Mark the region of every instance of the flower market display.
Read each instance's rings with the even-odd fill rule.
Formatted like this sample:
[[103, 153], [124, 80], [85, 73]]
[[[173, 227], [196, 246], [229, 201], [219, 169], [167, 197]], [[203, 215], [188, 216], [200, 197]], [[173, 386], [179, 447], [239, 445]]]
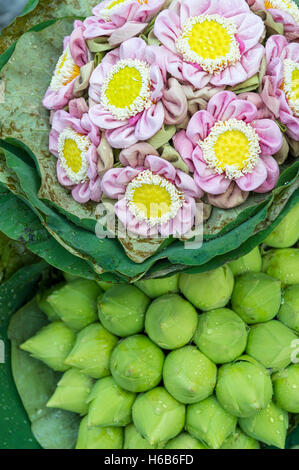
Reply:
[[[0, 33], [0, 380], [3, 385], [0, 393], [0, 447], [59, 449], [236, 449], [295, 448], [299, 446], [299, 364], [299, 24], [299, 0], [28, 0], [20, 16]], [[11, 428], [12, 416], [20, 418], [18, 434]]]

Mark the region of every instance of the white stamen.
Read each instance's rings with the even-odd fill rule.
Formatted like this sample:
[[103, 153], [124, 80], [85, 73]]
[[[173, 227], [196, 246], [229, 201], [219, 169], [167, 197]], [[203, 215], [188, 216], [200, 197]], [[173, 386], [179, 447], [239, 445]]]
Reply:
[[[146, 62], [136, 59], [124, 59], [117, 62], [112, 68], [103, 82], [101, 92], [101, 103], [103, 107], [111, 111], [114, 117], [119, 120], [125, 120], [152, 106], [150, 86], [151, 85], [150, 78], [150, 67]], [[139, 94], [131, 104], [122, 108], [112, 105], [107, 98], [106, 93], [110, 81], [116, 73], [125, 68], [125, 67], [134, 68], [140, 73], [142, 83], [141, 84], [141, 88]]]
[[[60, 164], [65, 171], [68, 178], [75, 184], [83, 183], [88, 180], [88, 172], [89, 164], [86, 158], [86, 154], [89, 149], [91, 145], [91, 141], [87, 136], [81, 135], [76, 132], [71, 128], [67, 128], [59, 135], [58, 142], [58, 152], [60, 160]], [[73, 140], [77, 145], [78, 148], [81, 152], [81, 167], [79, 171], [75, 172], [70, 168], [64, 155], [65, 141], [68, 139]]]
[[[230, 179], [236, 179], [252, 171], [257, 164], [261, 151], [259, 143], [259, 137], [251, 125], [247, 124], [243, 121], [235, 119], [231, 119], [227, 121], [220, 121], [216, 122], [207, 138], [203, 141], [199, 141], [198, 144], [201, 148], [203, 152], [203, 156], [209, 168], [214, 169], [215, 172], [219, 174], [226, 173], [226, 177]], [[240, 170], [236, 164], [229, 165], [225, 165], [225, 169], [221, 167], [222, 162], [216, 156], [214, 147], [220, 135], [228, 131], [233, 131], [235, 130], [240, 131], [247, 137], [249, 146], [249, 154], [243, 161], [243, 168]]]
[[50, 87], [53, 91], [57, 91], [65, 86], [65, 82], [68, 82], [72, 78], [74, 74], [74, 70], [77, 66], [72, 57], [70, 51], [69, 46], [67, 46], [65, 50], [59, 59], [55, 69], [54, 74], [51, 81]]
[[299, 63], [297, 63], [289, 59], [284, 60], [283, 84], [283, 90], [285, 93], [287, 97], [290, 106], [295, 116], [299, 116], [299, 99], [294, 98], [294, 92], [292, 89], [293, 81], [292, 77], [293, 73], [295, 70], [299, 70]]
[[[125, 196], [129, 208], [138, 221], [144, 221], [151, 227], [165, 223], [174, 218], [183, 204], [184, 200], [184, 194], [180, 191], [170, 182], [165, 178], [158, 175], [154, 174], [149, 170], [144, 170], [128, 184]], [[154, 217], [148, 218], [143, 210], [136, 206], [134, 202], [134, 195], [135, 189], [145, 185], [155, 185], [164, 188], [169, 194], [171, 202], [168, 213], [163, 214], [161, 217]]]
[[[219, 16], [217, 13], [213, 15], [202, 15], [195, 17], [191, 17], [184, 23], [182, 35], [176, 40], [177, 50], [181, 53], [186, 61], [200, 65], [202, 69], [209, 73], [214, 74], [220, 73], [223, 70], [228, 66], [240, 61], [241, 57], [239, 45], [234, 35], [237, 33], [237, 27], [234, 22], [224, 17]], [[206, 21], [211, 21], [216, 22], [224, 27], [230, 37], [231, 41], [230, 50], [226, 55], [218, 57], [214, 59], [209, 59], [199, 56], [196, 52], [192, 50], [189, 44], [189, 34], [194, 26], [196, 24], [205, 22]]]

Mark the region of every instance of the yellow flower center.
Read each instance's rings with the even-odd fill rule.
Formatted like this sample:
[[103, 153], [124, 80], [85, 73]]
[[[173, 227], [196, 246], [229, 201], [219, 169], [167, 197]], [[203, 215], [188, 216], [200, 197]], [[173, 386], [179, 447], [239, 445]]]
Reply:
[[191, 17], [185, 22], [181, 36], [176, 41], [177, 50], [181, 53], [186, 61], [200, 65], [202, 69], [210, 73], [217, 73], [240, 60], [241, 56], [239, 46], [235, 36], [237, 30], [237, 26], [233, 21], [215, 14], [216, 15], [201, 15], [197, 17]]
[[297, 22], [299, 22], [299, 9], [297, 5], [294, 1], [290, 0], [265, 0], [264, 3], [266, 9], [276, 9], [281, 10], [291, 15], [296, 21]]
[[222, 134], [220, 134], [214, 146], [214, 150], [216, 157], [219, 160], [221, 169], [225, 169], [227, 165], [235, 165], [241, 171], [244, 167], [244, 163], [249, 154], [249, 140], [243, 132], [236, 130], [230, 130], [232, 131], [227, 131]]
[[107, 88], [106, 93], [107, 98], [111, 105], [119, 108], [123, 108], [132, 104], [139, 95], [141, 90], [142, 82], [142, 78], [140, 72], [136, 68], [127, 66], [114, 74], [109, 83]]
[[209, 168], [213, 168], [217, 174], [225, 173], [229, 179], [235, 179], [240, 177], [247, 173], [251, 172], [258, 160], [260, 152], [259, 139], [253, 127], [243, 121], [233, 119], [226, 121], [220, 121], [216, 122], [207, 138], [203, 141], [199, 141], [199, 145], [203, 152], [203, 156]]
[[107, 109], [109, 109], [116, 119], [125, 120], [141, 112], [152, 105], [150, 98], [150, 67], [146, 62], [135, 59], [125, 59], [119, 61], [112, 68], [103, 82], [101, 93], [101, 104]]
[[126, 192], [126, 200], [131, 211], [139, 221], [145, 221], [151, 226], [164, 223], [175, 217], [178, 211], [183, 204], [184, 196], [174, 185], [164, 177], [154, 174], [149, 170], [144, 170], [128, 184]]
[[138, 209], [143, 212], [146, 218], [160, 218], [165, 214], [169, 212], [171, 205], [171, 200], [169, 192], [163, 187], [149, 184], [141, 186], [135, 189], [133, 197], [133, 202]]
[[80, 68], [74, 61], [72, 57], [70, 51], [68, 46], [61, 56], [58, 62], [53, 75], [50, 87], [56, 91], [70, 83], [77, 77], [80, 75]]
[[91, 143], [88, 137], [80, 134], [71, 129], [67, 128], [59, 135], [58, 144], [58, 151], [61, 165], [64, 169], [69, 179], [75, 184], [83, 182], [87, 180], [88, 164], [86, 157], [86, 154], [90, 147]]
[[63, 154], [66, 161], [67, 165], [74, 173], [78, 173], [81, 170], [82, 166], [81, 150], [79, 148], [75, 140], [70, 139], [66, 139], [64, 143], [64, 145]]
[[295, 116], [299, 116], [299, 63], [293, 61], [287, 58], [284, 62], [284, 67], [283, 80], [281, 85], [281, 89], [285, 92], [289, 105], [293, 112]]
[[225, 55], [229, 52], [231, 45], [231, 38], [224, 26], [218, 23], [214, 20], [210, 21], [206, 20], [201, 23], [196, 23], [188, 34], [188, 40], [191, 50], [195, 52], [199, 56], [205, 59], [215, 59]]

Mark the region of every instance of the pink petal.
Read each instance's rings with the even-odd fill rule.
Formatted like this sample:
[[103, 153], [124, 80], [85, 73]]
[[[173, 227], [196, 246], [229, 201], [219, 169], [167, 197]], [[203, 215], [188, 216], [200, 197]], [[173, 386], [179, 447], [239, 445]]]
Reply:
[[89, 59], [88, 49], [83, 35], [84, 29], [85, 29], [82, 22], [77, 22], [79, 23], [72, 33], [70, 37], [70, 41], [69, 45], [71, 54], [74, 61], [79, 67], [83, 67], [84, 65], [88, 63]]
[[114, 168], [109, 170], [103, 175], [101, 183], [101, 189], [105, 195], [112, 199], [118, 199], [124, 195], [128, 184], [133, 179], [140, 173], [141, 169], [135, 169], [128, 167], [124, 168]]
[[173, 141], [175, 148], [181, 156], [192, 172], [194, 171], [194, 167], [192, 159], [192, 154], [194, 149], [194, 145], [191, 140], [187, 137], [186, 132], [184, 129], [173, 136]]
[[282, 134], [277, 124], [273, 121], [269, 119], [260, 119], [250, 123], [257, 133], [259, 137], [259, 141], [262, 155], [267, 156], [275, 155], [274, 154], [279, 151], [282, 145]]
[[209, 102], [207, 107], [207, 111], [214, 117], [216, 121], [219, 120], [225, 121], [233, 118], [244, 121], [247, 123], [249, 123], [257, 117], [257, 110], [254, 104], [247, 101], [238, 99], [234, 93], [227, 91], [223, 91], [213, 96]]
[[186, 130], [186, 135], [189, 140], [194, 144], [192, 145], [197, 145], [199, 140], [204, 140], [209, 134], [211, 130], [215, 123], [215, 120], [211, 112], [204, 110], [202, 110], [195, 113], [190, 120], [188, 126]]
[[267, 170], [263, 160], [260, 158], [258, 162], [252, 172], [245, 175], [235, 180], [240, 189], [244, 191], [253, 191], [263, 184], [265, 181], [267, 177]]
[[135, 129], [135, 137], [136, 141], [141, 140], [147, 140], [157, 133], [161, 129], [163, 125], [164, 119], [164, 111], [163, 106], [160, 100], [158, 103], [143, 111], [141, 117], [136, 124]]
[[147, 45], [145, 41], [143, 39], [139, 38], [132, 38], [122, 43], [119, 50], [120, 59], [124, 59], [129, 58], [133, 59], [144, 60], [145, 56], [145, 52]]
[[255, 192], [262, 193], [264, 193], [272, 190], [275, 186], [278, 180], [280, 171], [279, 172], [279, 167], [275, 159], [272, 157], [266, 156], [268, 157], [261, 157], [262, 160], [266, 168], [267, 172], [267, 177], [263, 184], [257, 188], [256, 187]]
[[226, 178], [224, 173], [220, 174], [216, 173], [213, 169], [208, 168], [208, 167], [202, 156], [202, 150], [197, 146], [193, 153], [193, 163], [195, 167], [194, 179], [199, 188], [208, 193], [213, 194], [223, 194], [227, 189], [231, 181], [227, 178]]
[[149, 169], [154, 173], [164, 177], [169, 180], [173, 182], [175, 180], [176, 176], [176, 170], [174, 166], [169, 162], [157, 156], [153, 155], [148, 155], [145, 159], [145, 160], [144, 164], [145, 168]]
[[200, 198], [203, 196], [203, 192], [196, 184], [193, 178], [184, 172], [180, 170], [177, 170], [176, 175], [175, 182], [175, 186], [189, 196], [196, 198]]
[[149, 227], [147, 223], [143, 221], [143, 222], [137, 220], [135, 216], [132, 214], [127, 205], [126, 199], [124, 198], [118, 201], [115, 205], [114, 210], [117, 216], [123, 224], [127, 229], [127, 230], [140, 236], [143, 238], [155, 237], [158, 233], [157, 227]]
[[191, 230], [194, 224], [196, 209], [195, 201], [192, 197], [186, 196], [182, 206], [179, 210], [176, 216], [168, 222], [159, 226], [159, 230], [161, 234], [164, 238], [168, 238], [171, 235], [178, 237], [183, 235]]
[[99, 104], [94, 106], [90, 108], [89, 112], [89, 116], [92, 123], [102, 129], [111, 129], [111, 130], [124, 127], [129, 121], [123, 120], [125, 121], [118, 120], [112, 115], [110, 111], [107, 110]]
[[[107, 140], [111, 147], [120, 149], [127, 148], [134, 144], [138, 141], [135, 134], [135, 126], [133, 126], [130, 123], [122, 125], [124, 126], [112, 129], [106, 131], [106, 136]], [[122, 121], [125, 122], [127, 121]]]

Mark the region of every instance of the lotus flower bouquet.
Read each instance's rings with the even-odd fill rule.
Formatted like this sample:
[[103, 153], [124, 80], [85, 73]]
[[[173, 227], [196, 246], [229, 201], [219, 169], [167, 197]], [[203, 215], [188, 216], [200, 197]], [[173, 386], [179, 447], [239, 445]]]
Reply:
[[[195, 0], [130, 0], [80, 1], [75, 9], [67, 0], [53, 12], [50, 7], [41, 14], [43, 1], [28, 16], [31, 20], [46, 19], [18, 38], [0, 58], [2, 79], [0, 117], [2, 125], [1, 154], [1, 210], [7, 214], [14, 210], [20, 224], [12, 228], [7, 215], [0, 223], [0, 229], [14, 239], [23, 239], [29, 248], [55, 266], [85, 278], [101, 280], [154, 278], [181, 271], [202, 272], [248, 253], [270, 233], [298, 199], [299, 116], [298, 112], [299, 42], [299, 9], [295, 1]], [[29, 1], [27, 12], [34, 7]]]

